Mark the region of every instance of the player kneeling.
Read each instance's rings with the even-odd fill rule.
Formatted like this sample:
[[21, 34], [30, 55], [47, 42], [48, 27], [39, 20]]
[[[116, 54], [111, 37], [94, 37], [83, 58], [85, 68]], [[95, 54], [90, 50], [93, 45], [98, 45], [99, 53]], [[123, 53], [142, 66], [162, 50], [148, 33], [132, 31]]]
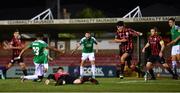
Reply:
[[59, 85], [68, 84], [83, 84], [85, 82], [89, 81], [93, 83], [94, 84], [99, 84], [97, 80], [92, 78], [87, 77], [79, 78], [71, 76], [69, 73], [65, 72], [63, 68], [61, 67], [59, 67], [57, 72], [53, 74], [51, 74], [48, 76], [46, 81], [45, 82], [46, 86], [47, 85], [50, 83], [50, 79], [52, 79], [56, 81], [56, 82], [55, 86]]

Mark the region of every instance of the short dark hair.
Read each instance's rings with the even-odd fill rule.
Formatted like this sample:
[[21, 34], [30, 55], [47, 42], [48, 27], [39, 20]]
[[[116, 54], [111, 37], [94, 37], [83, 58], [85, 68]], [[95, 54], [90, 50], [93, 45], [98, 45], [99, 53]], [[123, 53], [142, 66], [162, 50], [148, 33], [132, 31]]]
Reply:
[[172, 18], [172, 17], [167, 20], [169, 21], [170, 20], [174, 22], [175, 22], [175, 18]]
[[91, 34], [91, 32], [90, 31], [88, 31], [84, 33], [88, 33]]
[[44, 37], [43, 33], [40, 33], [40, 32], [36, 34], [36, 37], [39, 38], [43, 38]]
[[119, 26], [124, 26], [124, 21], [118, 21], [116, 25]]
[[61, 70], [59, 69], [64, 70], [64, 68], [62, 67], [58, 67], [58, 70]]
[[154, 27], [150, 29], [154, 29], [156, 33], [157, 31], [158, 33], [158, 28], [157, 27]]

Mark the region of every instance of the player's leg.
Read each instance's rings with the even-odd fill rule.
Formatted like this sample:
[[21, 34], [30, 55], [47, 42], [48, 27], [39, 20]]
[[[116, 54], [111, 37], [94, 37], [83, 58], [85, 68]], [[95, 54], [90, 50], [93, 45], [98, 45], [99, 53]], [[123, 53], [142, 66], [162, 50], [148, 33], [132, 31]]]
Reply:
[[80, 66], [80, 77], [81, 79], [84, 75], [84, 66], [83, 68], [84, 64], [85, 61], [88, 57], [87, 53], [82, 53], [81, 61]]
[[24, 75], [27, 76], [27, 65], [26, 67], [25, 63], [21, 62], [19, 64], [22, 70]]
[[99, 83], [96, 79], [87, 77], [84, 77], [80, 79], [75, 79], [73, 82], [73, 84], [83, 84], [84, 82], [88, 82], [89, 81], [94, 84], [99, 84]]
[[91, 63], [91, 66], [92, 78], [95, 78], [95, 73], [96, 69], [95, 64], [95, 58], [94, 53], [89, 53], [89, 59]]
[[146, 67], [147, 70], [151, 76], [151, 80], [155, 80], [156, 78], [154, 74], [153, 67], [153, 66], [152, 62], [147, 62]]
[[119, 75], [120, 79], [123, 79], [124, 75], [124, 71], [125, 63], [125, 59], [130, 55], [127, 53], [125, 53], [121, 56], [120, 61], [120, 65], [121, 63], [120, 68], [120, 75], [119, 73], [120, 77]]
[[177, 60], [180, 64], [180, 45], [177, 45], [177, 53], [176, 54]]
[[36, 73], [38, 76], [38, 80], [36, 81], [41, 82], [44, 77], [44, 71], [45, 67], [44, 69], [44, 64], [39, 64], [38, 68], [37, 69], [37, 73]]
[[174, 73], [167, 63], [166, 63], [164, 58], [162, 57], [161, 59], [159, 56], [159, 60], [160, 64], [162, 64], [165, 69], [173, 76], [173, 79], [178, 79], [177, 75], [175, 74]]
[[4, 76], [6, 79], [7, 70], [11, 68], [13, 66], [14, 62], [9, 62], [6, 66], [5, 70], [4, 71]]
[[45, 83], [47, 86], [50, 82], [50, 78], [51, 79], [55, 80], [54, 74], [49, 74], [46, 80], [45, 79]]
[[178, 75], [177, 72], [177, 58], [176, 53], [177, 55], [177, 50], [176, 46], [173, 46], [171, 51], [172, 65], [173, 70], [176, 75]]
[[21, 82], [25, 82], [23, 81], [27, 79], [28, 80], [33, 80], [38, 79], [39, 69], [38, 71], [39, 67], [39, 64], [35, 63], [34, 62], [35, 68], [35, 70], [34, 75], [22, 76], [21, 77]]

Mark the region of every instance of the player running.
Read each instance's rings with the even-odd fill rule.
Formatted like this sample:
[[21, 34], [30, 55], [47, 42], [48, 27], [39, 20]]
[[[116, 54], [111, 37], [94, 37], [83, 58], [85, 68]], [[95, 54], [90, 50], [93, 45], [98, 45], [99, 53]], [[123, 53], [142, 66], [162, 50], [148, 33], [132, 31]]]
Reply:
[[20, 81], [24, 82], [25, 79], [36, 80], [34, 79], [39, 79], [39, 81], [42, 81], [45, 71], [44, 71], [46, 67], [47, 69], [48, 56], [47, 58], [48, 54], [46, 50], [47, 49], [48, 49], [58, 52], [62, 53], [62, 51], [58, 50], [55, 48], [49, 47], [47, 43], [43, 41], [43, 34], [39, 33], [36, 35], [37, 39], [38, 40], [36, 40], [29, 45], [24, 48], [21, 52], [18, 58], [20, 58], [23, 53], [28, 49], [30, 49], [28, 48], [32, 49], [34, 56], [33, 61], [35, 65], [35, 71], [34, 75], [22, 76], [21, 78], [23, 79]]
[[120, 43], [119, 48], [120, 64], [120, 68], [119, 75], [120, 79], [123, 79], [124, 77], [124, 73], [125, 61], [129, 62], [128, 63], [128, 67], [131, 67], [129, 68], [137, 72], [142, 75], [143, 73], [142, 71], [133, 64], [131, 64], [131, 56], [133, 52], [133, 37], [136, 36], [140, 36], [143, 34], [141, 33], [136, 31], [130, 28], [128, 28], [124, 26], [124, 22], [123, 21], [119, 21], [118, 23], [117, 21], [117, 27], [116, 25], [117, 30], [116, 35], [114, 40], [110, 41], [111, 42]]
[[172, 66], [175, 73], [175, 74], [179, 74], [177, 72], [177, 68], [176, 68], [178, 60], [180, 63], [180, 27], [176, 25], [175, 24], [175, 19], [174, 18], [170, 18], [168, 21], [169, 23], [170, 28], [171, 26], [171, 35], [172, 41], [171, 42], [167, 44], [167, 46], [172, 45], [173, 45], [172, 48], [171, 52], [172, 62]]
[[[8, 50], [12, 50], [12, 56], [11, 60], [6, 67], [5, 73], [6, 71], [7, 73], [8, 68], [9, 69], [17, 62], [20, 66], [22, 70], [24, 75], [26, 76], [27, 74], [27, 68], [24, 62], [23, 61], [22, 55], [20, 59], [16, 60], [14, 59], [17, 57], [18, 57], [21, 51], [24, 47], [24, 45], [23, 45], [21, 40], [20, 37], [19, 31], [17, 28], [13, 35], [13, 37], [10, 43], [6, 42], [4, 42], [4, 49]], [[5, 76], [6, 78], [6, 73]]]
[[166, 68], [167, 72], [168, 71], [171, 75], [172, 73], [173, 79], [178, 79], [176, 73], [175, 75], [169, 66], [165, 61], [164, 57], [163, 56], [163, 52], [165, 47], [164, 42], [162, 39], [162, 37], [157, 34], [157, 28], [155, 27], [151, 29], [150, 30], [151, 35], [148, 38], [148, 42], [144, 47], [142, 50], [143, 54], [144, 53], [146, 48], [150, 47], [151, 53], [152, 54], [148, 57], [147, 61], [146, 68], [148, 72], [148, 74], [149, 72], [151, 76], [150, 80], [156, 80], [156, 78], [154, 74], [153, 68], [153, 64], [155, 64], [155, 62], [160, 62], [158, 63], [162, 64], [163, 67]]
[[84, 36], [77, 45], [75, 49], [75, 50], [72, 51], [72, 55], [82, 44], [83, 46], [82, 55], [81, 59], [80, 68], [80, 77], [82, 78], [84, 75], [84, 70], [83, 65], [84, 67], [84, 62], [88, 59], [90, 60], [91, 64], [92, 78], [95, 78], [95, 58], [94, 51], [93, 47], [95, 43], [96, 45], [96, 53], [98, 53], [98, 44], [97, 40], [93, 37], [92, 37], [90, 32], [86, 32], [85, 34], [85, 38]]
[[97, 80], [92, 78], [86, 77], [80, 78], [80, 79], [76, 77], [71, 76], [67, 71], [66, 73], [62, 67], [59, 67], [56, 73], [52, 74], [51, 74], [48, 76], [46, 81], [45, 82], [46, 86], [47, 85], [50, 83], [50, 79], [52, 79], [56, 81], [55, 86], [59, 85], [68, 84], [83, 84], [85, 82], [89, 81], [93, 83], [94, 84], [99, 84]]

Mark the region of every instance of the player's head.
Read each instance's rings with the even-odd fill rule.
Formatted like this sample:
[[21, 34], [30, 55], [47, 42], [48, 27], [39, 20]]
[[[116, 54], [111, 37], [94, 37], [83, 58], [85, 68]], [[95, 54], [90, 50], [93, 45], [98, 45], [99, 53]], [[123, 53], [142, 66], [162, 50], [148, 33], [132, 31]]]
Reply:
[[118, 21], [116, 25], [117, 29], [117, 31], [122, 31], [122, 30], [124, 26], [124, 22], [122, 21]]
[[63, 67], [58, 67], [57, 72], [63, 72], [64, 71]]
[[36, 36], [36, 38], [42, 40], [44, 37], [43, 33], [37, 33]]
[[88, 40], [91, 36], [91, 33], [89, 32], [85, 32], [85, 36]]
[[170, 27], [173, 27], [175, 24], [175, 18], [169, 18], [168, 22]]
[[158, 29], [155, 27], [154, 27], [150, 29], [151, 36], [156, 35], [157, 35]]
[[15, 38], [20, 38], [19, 30], [17, 28], [14, 32], [14, 34], [13, 34]]

